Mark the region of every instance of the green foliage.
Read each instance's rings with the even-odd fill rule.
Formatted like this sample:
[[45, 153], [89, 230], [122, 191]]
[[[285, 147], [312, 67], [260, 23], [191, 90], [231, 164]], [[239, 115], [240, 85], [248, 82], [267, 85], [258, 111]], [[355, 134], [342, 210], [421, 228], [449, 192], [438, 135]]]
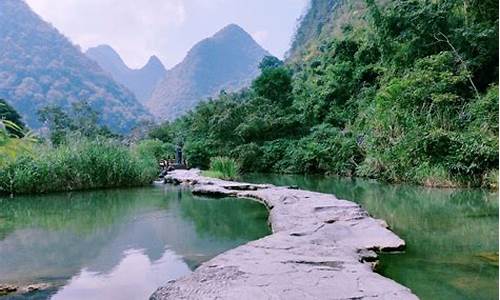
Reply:
[[[4, 167], [7, 164], [18, 157], [18, 156], [31, 151], [33, 145], [36, 141], [36, 138], [30, 132], [24, 133], [25, 130], [12, 121], [6, 120], [0, 120], [0, 168]], [[22, 137], [17, 136], [20, 133], [22, 133]]]
[[21, 117], [15, 109], [4, 100], [0, 98], [0, 120], [5, 120], [13, 123], [16, 126], [7, 127], [7, 131], [11, 134], [13, 134], [18, 137], [22, 137], [26, 128], [24, 123]]
[[190, 166], [199, 168], [201, 169], [205, 169], [209, 167], [211, 154], [210, 149], [206, 140], [200, 140], [198, 141], [190, 141], [186, 143], [184, 149], [184, 153]]
[[101, 139], [89, 140], [81, 136], [70, 138], [68, 143], [55, 148], [45, 145], [37, 145], [32, 152], [21, 155], [4, 166], [0, 170], [0, 192], [11, 194], [40, 193], [114, 187], [135, 186], [146, 184], [152, 181], [157, 174], [157, 165], [153, 155], [140, 156], [117, 142], [109, 139]]
[[292, 79], [290, 71], [283, 67], [278, 67], [276, 68], [264, 68], [261, 75], [254, 81], [252, 86], [257, 95], [264, 98], [269, 99], [273, 104], [278, 105], [285, 106], [290, 104], [292, 87], [291, 83]]
[[224, 157], [216, 157], [211, 159], [210, 163], [210, 167], [209, 171], [204, 174], [210, 176], [220, 178], [226, 180], [233, 180], [238, 178], [240, 173], [240, 167], [236, 160], [230, 158]]
[[276, 68], [281, 67], [284, 65], [283, 61], [280, 60], [274, 56], [265, 56], [262, 60], [259, 65], [259, 69], [262, 71], [268, 69]]
[[[206, 168], [210, 157], [222, 156], [234, 158], [245, 172], [320, 173], [376, 178], [393, 182], [409, 181], [430, 186], [491, 185], [498, 168], [498, 3], [494, 1], [456, 0], [424, 1], [417, 0], [375, 1], [358, 1], [314, 0], [297, 33], [291, 63], [281, 67], [275, 59], [266, 58], [261, 65], [262, 73], [253, 83], [250, 89], [241, 93], [223, 94], [207, 103], [201, 104], [187, 116], [165, 126], [167, 130], [176, 127], [177, 136], [186, 143], [188, 160]], [[355, 13], [361, 14], [354, 18], [348, 18], [353, 24], [345, 24], [343, 35], [333, 33], [338, 27], [336, 17]], [[309, 52], [301, 57], [300, 51]]]
[[175, 146], [169, 143], [165, 143], [159, 140], [142, 140], [136, 145], [134, 149], [138, 156], [144, 158], [149, 156], [153, 158], [157, 161], [171, 157], [175, 156]]
[[100, 120], [100, 114], [93, 110], [89, 104], [85, 101], [72, 103], [72, 109], [68, 114], [59, 106], [51, 105], [41, 108], [38, 112], [39, 121], [45, 124], [48, 128], [50, 132], [50, 140], [53, 145], [59, 145], [66, 142], [65, 140], [69, 133], [73, 132], [77, 132], [85, 137], [94, 138], [98, 136], [109, 137], [117, 137], [105, 126], [99, 124]]

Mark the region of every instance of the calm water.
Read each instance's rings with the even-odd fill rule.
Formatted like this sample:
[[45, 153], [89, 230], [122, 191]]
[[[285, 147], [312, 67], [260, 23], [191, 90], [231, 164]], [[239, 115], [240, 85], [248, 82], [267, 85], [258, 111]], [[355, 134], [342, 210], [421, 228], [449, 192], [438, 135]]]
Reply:
[[7, 297], [17, 299], [145, 299], [159, 286], [170, 280], [188, 274], [201, 263], [228, 249], [269, 234], [267, 223], [267, 212], [263, 206], [253, 201], [232, 199], [210, 199], [192, 196], [190, 192], [174, 187], [152, 187], [142, 189], [114, 190], [40, 196], [19, 197], [14, 199], [0, 199], [0, 283], [26, 284], [31, 283], [47, 283], [53, 286], [47, 291]]
[[361, 204], [375, 217], [385, 219], [396, 233], [406, 241], [407, 248], [404, 254], [382, 255], [379, 272], [409, 287], [422, 299], [472, 299], [476, 300], [487, 299], [498, 299], [498, 202], [499, 194], [483, 190], [432, 189], [405, 185], [390, 185], [367, 181], [322, 177], [262, 175], [248, 175], [244, 180], [259, 183], [273, 183], [279, 185], [296, 185], [305, 189], [335, 194], [339, 198], [351, 200]]

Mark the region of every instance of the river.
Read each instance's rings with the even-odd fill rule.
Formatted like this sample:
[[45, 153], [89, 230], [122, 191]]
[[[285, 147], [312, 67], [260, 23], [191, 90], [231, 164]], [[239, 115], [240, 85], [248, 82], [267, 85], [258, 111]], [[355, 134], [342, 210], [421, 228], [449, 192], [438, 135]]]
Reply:
[[[9, 283], [23, 286], [32, 283], [47, 283], [51, 288], [40, 291], [3, 297], [7, 299], [145, 299], [160, 285], [191, 272], [201, 263], [229, 249], [270, 234], [265, 207], [255, 202], [239, 199], [211, 199], [193, 196], [188, 190], [172, 186], [68, 193], [0, 199], [0, 284]], [[408, 185], [389, 185], [366, 180], [313, 176], [253, 175], [244, 176], [244, 181], [282, 185], [295, 185], [305, 189], [335, 194], [340, 198], [360, 203], [375, 217], [386, 220], [393, 230], [408, 243], [403, 254], [382, 255], [378, 272], [410, 288], [422, 299], [498, 299], [498, 193], [479, 189], [434, 189]]]
[[318, 176], [282, 175], [272, 175], [253, 174], [244, 176], [243, 181], [255, 183], [270, 183], [278, 185], [292, 185], [309, 190], [334, 194], [339, 198], [359, 202], [372, 216], [386, 220], [396, 234], [406, 241], [407, 247], [403, 254], [382, 255], [378, 272], [408, 287], [423, 300], [446, 299], [472, 299], [477, 300], [498, 299], [498, 236], [499, 220], [498, 216], [499, 193], [481, 189], [441, 189], [407, 185], [390, 185], [368, 180]]
[[51, 287], [42, 291], [6, 296], [5, 299], [147, 299], [160, 285], [189, 273], [201, 263], [227, 250], [269, 234], [270, 230], [267, 224], [267, 212], [263, 205], [256, 202], [233, 198], [217, 200], [194, 196], [187, 190], [172, 186], [68, 193], [35, 196], [23, 196], [12, 199], [4, 198], [0, 200], [0, 284], [10, 283], [21, 286], [34, 283], [44, 283]]

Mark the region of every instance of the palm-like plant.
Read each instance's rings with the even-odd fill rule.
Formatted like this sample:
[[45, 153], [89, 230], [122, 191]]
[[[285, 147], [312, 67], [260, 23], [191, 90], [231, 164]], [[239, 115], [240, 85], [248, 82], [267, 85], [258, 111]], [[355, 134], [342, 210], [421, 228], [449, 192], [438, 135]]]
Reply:
[[32, 146], [37, 140], [34, 134], [30, 131], [25, 133], [23, 129], [18, 125], [11, 121], [7, 120], [0, 120], [0, 167], [4, 166], [7, 162], [13, 160], [19, 155], [23, 153], [29, 152], [32, 148]]

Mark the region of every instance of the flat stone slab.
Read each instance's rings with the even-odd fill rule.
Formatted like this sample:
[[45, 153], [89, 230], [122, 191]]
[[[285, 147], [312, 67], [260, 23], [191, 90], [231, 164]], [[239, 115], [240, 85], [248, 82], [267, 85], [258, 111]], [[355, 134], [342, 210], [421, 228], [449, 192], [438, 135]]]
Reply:
[[252, 199], [263, 203], [269, 210], [269, 220], [274, 234], [230, 250], [204, 263], [191, 274], [177, 280], [169, 282], [154, 293], [150, 299], [284, 299], [288, 300], [323, 299], [418, 299], [409, 289], [372, 271], [378, 257], [374, 251], [391, 251], [404, 249], [405, 242], [388, 229], [385, 221], [374, 219], [356, 203], [338, 199], [332, 195], [270, 185], [259, 185], [225, 181], [201, 176], [198, 170], [177, 170], [168, 174], [166, 181], [193, 186], [193, 193], [216, 196], [232, 196]]

